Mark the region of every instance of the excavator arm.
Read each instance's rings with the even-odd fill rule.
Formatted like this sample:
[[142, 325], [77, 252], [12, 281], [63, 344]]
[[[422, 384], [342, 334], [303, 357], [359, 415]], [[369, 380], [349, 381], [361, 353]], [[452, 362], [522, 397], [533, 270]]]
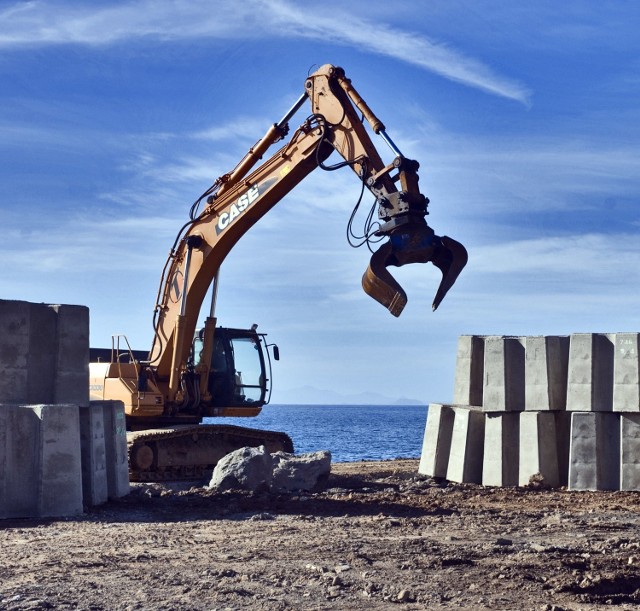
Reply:
[[[349, 166], [376, 199], [378, 220], [365, 240], [386, 240], [373, 254], [362, 281], [364, 290], [397, 317], [408, 301], [405, 292], [386, 269], [390, 266], [431, 262], [442, 271], [443, 276], [432, 305], [435, 310], [467, 262], [467, 253], [463, 246], [451, 238], [437, 236], [426, 221], [428, 199], [420, 193], [418, 185], [418, 163], [403, 156], [386, 133], [384, 126], [358, 94], [341, 68], [325, 65], [306, 79], [304, 93], [291, 109], [245, 156], [232, 172], [219, 178], [192, 207], [191, 218], [182, 228], [171, 251], [163, 272], [154, 315], [155, 338], [147, 362], [142, 364], [139, 386], [144, 389], [146, 379], [153, 379], [155, 385], [163, 390], [165, 404], [174, 405], [185, 399], [181, 382], [188, 365], [192, 341], [201, 305], [225, 258], [240, 238], [290, 191], [315, 169], [323, 166], [334, 150], [344, 159], [341, 165]], [[196, 364], [201, 380], [206, 380], [209, 372], [215, 325], [214, 305], [205, 324], [204, 345], [200, 362]], [[290, 118], [309, 101], [312, 112], [281, 148], [255, 169], [256, 164], [273, 145], [288, 136]], [[385, 165], [371, 140], [360, 115], [368, 122], [373, 132], [381, 137], [394, 153], [393, 162]], [[206, 383], [202, 382], [199, 389], [203, 401], [208, 400]]]

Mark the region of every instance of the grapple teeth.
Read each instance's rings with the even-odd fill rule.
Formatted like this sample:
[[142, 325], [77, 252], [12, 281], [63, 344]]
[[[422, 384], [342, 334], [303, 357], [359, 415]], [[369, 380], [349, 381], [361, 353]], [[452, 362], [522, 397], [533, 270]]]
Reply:
[[387, 308], [396, 317], [400, 315], [407, 302], [406, 293], [386, 268], [391, 265], [399, 267], [408, 263], [422, 263], [431, 262], [442, 271], [443, 276], [436, 293], [432, 306], [434, 312], [438, 307], [468, 261], [468, 254], [463, 245], [447, 236], [439, 237], [434, 235], [432, 230], [425, 224], [420, 228], [415, 227], [401, 235], [394, 235], [373, 254], [368, 267], [362, 279], [363, 288], [365, 292]]

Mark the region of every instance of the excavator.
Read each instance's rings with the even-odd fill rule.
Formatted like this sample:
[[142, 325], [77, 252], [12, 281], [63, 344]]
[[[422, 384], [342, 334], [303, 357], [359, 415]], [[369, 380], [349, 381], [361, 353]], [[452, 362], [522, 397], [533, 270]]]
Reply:
[[[198, 478], [210, 471], [221, 457], [239, 447], [264, 445], [269, 452], [293, 452], [292, 440], [284, 433], [227, 425], [202, 424], [204, 417], [257, 416], [270, 397], [271, 354], [278, 359], [277, 346], [267, 344], [266, 335], [255, 330], [218, 327], [215, 311], [221, 263], [244, 234], [314, 170], [350, 167], [361, 184], [360, 196], [348, 222], [349, 243], [353, 246], [366, 245], [373, 254], [361, 281], [365, 292], [398, 317], [407, 303], [406, 293], [386, 268], [413, 263], [433, 263], [443, 274], [432, 305], [435, 311], [468, 261], [466, 248], [448, 236], [437, 236], [426, 220], [428, 201], [418, 186], [418, 162], [404, 157], [341, 67], [326, 64], [306, 78], [301, 96], [279, 122], [275, 122], [232, 171], [219, 177], [192, 205], [188, 220], [180, 228], [162, 272], [153, 318], [154, 336], [149, 353], [132, 350], [125, 336], [112, 336], [112, 348], [92, 354], [90, 369], [90, 398], [124, 402], [128, 434], [130, 475], [132, 482]], [[353, 229], [354, 218], [367, 189], [375, 197], [361, 234]], [[312, 111], [289, 138], [289, 120], [308, 102]], [[394, 156], [390, 163], [384, 163], [370, 136], [368, 129], [383, 140]], [[197, 328], [198, 316], [211, 288], [210, 312], [201, 328]], [[274, 143], [287, 140], [275, 153], [255, 168]], [[342, 160], [329, 166], [327, 160], [336, 151]]]

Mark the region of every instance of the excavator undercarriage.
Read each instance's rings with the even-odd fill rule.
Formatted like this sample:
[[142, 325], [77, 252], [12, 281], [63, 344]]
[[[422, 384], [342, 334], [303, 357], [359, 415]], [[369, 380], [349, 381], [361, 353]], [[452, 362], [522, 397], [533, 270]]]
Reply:
[[130, 481], [169, 481], [202, 479], [210, 476], [217, 462], [225, 455], [239, 448], [264, 446], [270, 454], [279, 451], [290, 453], [294, 451], [292, 440], [286, 433], [261, 430], [230, 425], [214, 425], [204, 424], [199, 425], [131, 432], [127, 432], [130, 476]]

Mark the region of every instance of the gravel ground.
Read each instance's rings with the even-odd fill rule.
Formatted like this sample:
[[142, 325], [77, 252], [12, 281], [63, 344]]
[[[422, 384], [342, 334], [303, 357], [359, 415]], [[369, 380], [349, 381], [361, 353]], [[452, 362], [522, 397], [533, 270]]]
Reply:
[[325, 491], [303, 495], [215, 493], [202, 486], [179, 484], [135, 484], [130, 496], [94, 509], [79, 518], [60, 520], [0, 520], [0, 609], [172, 610], [229, 609], [346, 609], [354, 611], [384, 609], [482, 609], [541, 610], [634, 609], [640, 604], [640, 497], [637, 493], [547, 490], [534, 487], [502, 489], [437, 481], [417, 474], [417, 460], [334, 464]]

